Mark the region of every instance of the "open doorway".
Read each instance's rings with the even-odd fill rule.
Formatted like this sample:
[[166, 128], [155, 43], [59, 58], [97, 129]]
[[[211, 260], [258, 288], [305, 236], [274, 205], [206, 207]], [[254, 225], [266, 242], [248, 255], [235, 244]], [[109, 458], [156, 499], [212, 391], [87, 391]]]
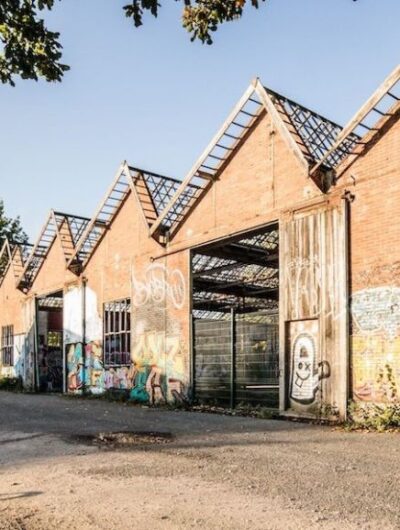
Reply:
[[195, 401], [233, 406], [247, 404], [278, 408], [279, 404], [279, 235], [278, 224], [274, 223], [259, 230], [253, 231], [193, 250], [191, 259], [193, 335], [193, 386]]
[[63, 354], [63, 292], [59, 291], [48, 295], [37, 298], [37, 350], [36, 361], [37, 387], [40, 392], [63, 392], [64, 371]]

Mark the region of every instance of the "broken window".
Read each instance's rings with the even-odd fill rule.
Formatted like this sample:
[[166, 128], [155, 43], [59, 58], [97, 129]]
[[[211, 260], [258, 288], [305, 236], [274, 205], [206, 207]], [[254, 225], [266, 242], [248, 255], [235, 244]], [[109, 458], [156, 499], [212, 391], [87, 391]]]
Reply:
[[2, 362], [3, 366], [13, 366], [14, 359], [13, 358], [14, 334], [13, 325], [2, 326], [1, 344], [2, 354]]
[[128, 297], [127, 299], [104, 303], [104, 310], [104, 362], [105, 366], [121, 366], [128, 365], [132, 362], [130, 356], [131, 350], [131, 301]]

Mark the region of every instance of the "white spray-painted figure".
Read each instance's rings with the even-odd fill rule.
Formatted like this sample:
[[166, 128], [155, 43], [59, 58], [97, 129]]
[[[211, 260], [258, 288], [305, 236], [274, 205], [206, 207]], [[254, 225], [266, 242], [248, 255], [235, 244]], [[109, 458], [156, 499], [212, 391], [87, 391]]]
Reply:
[[316, 351], [314, 337], [308, 333], [300, 333], [295, 339], [293, 343], [292, 354], [292, 367], [291, 374], [290, 397], [297, 402], [306, 405], [312, 404], [314, 402], [319, 386], [321, 380], [330, 376], [330, 371], [329, 364], [325, 361], [317, 362]]

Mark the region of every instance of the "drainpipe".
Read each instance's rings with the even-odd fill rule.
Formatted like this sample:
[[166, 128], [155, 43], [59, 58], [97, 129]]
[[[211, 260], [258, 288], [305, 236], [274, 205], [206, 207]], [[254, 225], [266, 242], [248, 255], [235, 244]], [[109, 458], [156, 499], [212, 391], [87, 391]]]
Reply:
[[230, 317], [231, 315], [231, 327], [230, 331], [231, 335], [231, 356], [230, 389], [230, 407], [231, 409], [235, 408], [236, 404], [236, 314], [234, 308], [231, 308]]
[[39, 330], [38, 325], [39, 327], [38, 318], [38, 299], [35, 294], [34, 301], [34, 321], [33, 354], [33, 383], [34, 391], [37, 392], [39, 391], [39, 373], [38, 358], [39, 338], [38, 334]]
[[355, 199], [355, 195], [346, 189], [341, 197], [344, 203], [345, 215], [345, 234], [344, 249], [346, 257], [346, 268], [345, 272], [346, 290], [345, 294], [346, 302], [345, 322], [346, 334], [346, 361], [347, 367], [346, 371], [345, 392], [345, 401], [344, 420], [347, 420], [348, 414], [348, 402], [351, 396], [351, 377], [350, 379], [352, 356], [351, 325], [351, 294], [352, 276], [351, 259], [352, 255], [351, 234], [351, 205]]
[[83, 365], [82, 370], [82, 375], [83, 379], [82, 384], [82, 394], [86, 394], [86, 379], [87, 375], [86, 370], [86, 292], [87, 278], [83, 276], [82, 281], [82, 296], [81, 300], [82, 306], [82, 361]]

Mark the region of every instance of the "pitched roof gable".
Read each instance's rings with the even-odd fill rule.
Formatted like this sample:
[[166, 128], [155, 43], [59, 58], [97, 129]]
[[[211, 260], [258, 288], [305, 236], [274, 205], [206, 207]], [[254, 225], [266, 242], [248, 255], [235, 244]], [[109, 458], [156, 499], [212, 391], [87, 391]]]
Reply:
[[10, 245], [8, 240], [7, 237], [4, 241], [2, 248], [0, 250], [0, 287], [2, 283], [11, 263], [12, 257]]
[[[130, 176], [135, 187], [138, 198], [143, 210], [149, 229], [154, 223], [172, 198], [181, 184], [180, 180], [129, 166]], [[194, 184], [190, 184], [182, 195], [174, 211], [173, 216], [174, 220], [178, 220], [186, 205], [200, 188]]]
[[218, 177], [264, 114], [268, 113], [274, 126], [298, 161], [300, 168], [324, 191], [324, 175], [333, 174], [348, 161], [356, 158], [375, 140], [377, 135], [400, 108], [400, 66], [398, 66], [344, 128], [330, 120], [294, 101], [262, 85], [258, 79], [254, 80], [246, 90], [214, 137], [182, 181], [131, 166], [124, 162], [120, 166], [110, 187], [92, 219], [52, 211], [37, 242], [26, 259], [26, 253], [3, 245], [1, 259], [12, 251], [19, 289], [29, 289], [42, 265], [55, 238], [59, 236], [68, 268], [77, 274], [83, 269], [128, 196], [133, 191], [142, 210], [144, 220], [151, 236], [162, 244], [172, 237], [181, 224]]
[[[320, 167], [329, 164], [330, 160], [336, 161], [332, 167], [337, 170], [342, 163], [348, 163], [350, 158], [353, 162], [375, 139], [389, 119], [397, 112], [400, 100], [400, 64], [393, 71], [383, 82], [378, 88], [349, 121], [336, 137], [334, 143], [321, 159], [310, 169], [310, 176], [314, 175], [318, 171]], [[357, 141], [352, 142], [348, 140], [357, 135]]]
[[[339, 125], [284, 96], [264, 87], [258, 79], [251, 83], [222, 126], [177, 189], [175, 193], [151, 227], [150, 234], [161, 242], [162, 235], [167, 229], [172, 237], [181, 222], [220, 174], [251, 131], [265, 112], [269, 114], [275, 127], [284, 139], [288, 147], [296, 157], [306, 175], [310, 168], [321, 160], [330, 149], [341, 130]], [[346, 141], [350, 144], [357, 141], [357, 136], [353, 135]], [[187, 192], [195, 184], [196, 191]], [[182, 196], [187, 197], [182, 207]], [[337, 160], [341, 155], [336, 155]]]
[[[164, 209], [150, 228], [150, 234], [163, 243], [165, 231], [172, 237], [182, 221], [190, 212], [222, 171], [264, 112], [269, 113], [275, 127], [279, 131], [301, 166], [323, 192], [327, 191], [338, 168], [351, 157], [356, 158], [375, 139], [377, 134], [397, 110], [400, 100], [400, 66], [398, 66], [344, 128], [332, 121], [294, 101], [268, 88], [263, 87], [258, 79], [249, 86], [220, 129], [186, 176]], [[194, 183], [197, 187], [196, 191], [188, 190]]]
[[359, 136], [355, 134], [350, 134], [340, 149], [329, 154], [328, 153], [334, 144], [336, 139], [341, 132], [343, 127], [336, 123], [292, 100], [265, 87], [266, 92], [270, 95], [271, 99], [277, 108], [281, 116], [284, 123], [296, 140], [304, 156], [311, 167], [326, 157], [324, 167], [332, 168], [336, 166], [358, 142]]
[[67, 263], [73, 254], [76, 246], [81, 238], [86, 227], [90, 221], [88, 218], [71, 214], [51, 210], [39, 236], [24, 264], [21, 274], [17, 281], [17, 287], [26, 293], [32, 286], [56, 238], [58, 237], [61, 245], [66, 263]]
[[93, 253], [131, 192], [136, 195], [142, 211], [147, 228], [151, 227], [180, 184], [178, 180], [128, 165], [125, 160], [119, 167], [112, 184], [106, 193], [90, 222], [86, 226], [81, 237], [68, 261], [68, 267], [75, 272], [79, 272], [85, 267]]
[[8, 239], [6, 239], [0, 252], [0, 286], [1, 286], [8, 271], [11, 267], [13, 271], [15, 281], [19, 280], [26, 262], [33, 246], [29, 243], [10, 243]]

